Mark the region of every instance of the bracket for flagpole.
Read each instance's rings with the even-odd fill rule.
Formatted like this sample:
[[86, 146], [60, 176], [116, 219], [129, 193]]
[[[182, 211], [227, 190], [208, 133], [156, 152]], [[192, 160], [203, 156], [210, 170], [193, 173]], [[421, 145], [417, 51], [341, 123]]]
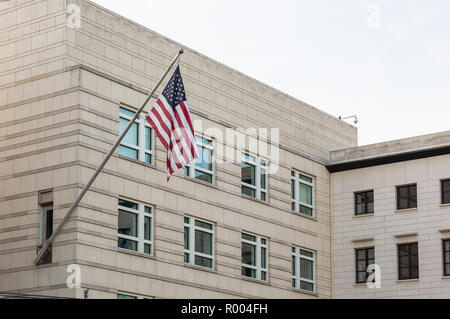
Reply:
[[118, 146], [138, 117], [151, 98], [171, 69], [179, 57], [184, 53], [184, 49], [180, 48], [176, 56], [172, 60], [169, 66], [165, 72], [153, 88], [142, 105], [129, 122], [127, 126], [104, 158], [80, 193], [75, 200], [59, 224], [48, 239], [47, 239], [42, 247], [37, 254], [34, 260], [34, 264], [38, 265], [40, 261], [52, 243], [54, 239], [68, 219], [95, 180], [110, 158], [113, 154], [115, 150]]

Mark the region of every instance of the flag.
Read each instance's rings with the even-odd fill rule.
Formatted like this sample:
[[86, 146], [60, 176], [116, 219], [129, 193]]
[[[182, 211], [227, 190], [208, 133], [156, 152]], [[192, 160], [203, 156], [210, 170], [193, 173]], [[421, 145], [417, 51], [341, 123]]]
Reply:
[[158, 98], [146, 119], [155, 131], [159, 139], [167, 151], [166, 163], [168, 176], [167, 182], [175, 170], [183, 167], [199, 156], [192, 123], [186, 98], [185, 89], [183, 84], [179, 66], [177, 67], [167, 84], [165, 88]]

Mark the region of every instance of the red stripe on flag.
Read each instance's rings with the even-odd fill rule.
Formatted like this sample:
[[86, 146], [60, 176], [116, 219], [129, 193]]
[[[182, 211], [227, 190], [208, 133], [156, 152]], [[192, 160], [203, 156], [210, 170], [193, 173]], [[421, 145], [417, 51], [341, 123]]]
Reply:
[[[188, 128], [185, 128], [181, 119], [178, 113], [178, 111], [176, 107], [174, 110], [174, 114], [184, 138], [187, 145], [190, 149], [191, 157], [195, 155], [195, 151], [193, 143], [195, 143], [195, 139], [193, 142], [191, 139], [187, 134], [186, 131]], [[185, 161], [188, 162], [189, 162], [189, 160]]]
[[160, 140], [163, 144], [166, 149], [167, 151], [168, 149], [168, 145], [165, 139], [161, 134], [157, 126], [154, 122], [150, 117], [151, 116], [147, 116], [146, 118], [149, 123], [152, 127], [156, 133]]

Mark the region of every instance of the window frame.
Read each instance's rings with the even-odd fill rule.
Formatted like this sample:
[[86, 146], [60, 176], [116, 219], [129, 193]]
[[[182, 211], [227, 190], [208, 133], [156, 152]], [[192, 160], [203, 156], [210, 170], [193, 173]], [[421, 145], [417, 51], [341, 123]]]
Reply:
[[[242, 243], [244, 243], [255, 246], [255, 266], [248, 264], [244, 264], [241, 256], [241, 276], [244, 278], [248, 278], [265, 282], [269, 282], [269, 253], [268, 255], [269, 247], [268, 248], [269, 239], [266, 237], [262, 237], [248, 232], [242, 231], [241, 234], [241, 255], [242, 255], [243, 246]], [[247, 268], [255, 270], [255, 278], [248, 276], [242, 274], [242, 268]], [[261, 262], [261, 252], [262, 248], [265, 248], [265, 253], [266, 267], [262, 269]], [[243, 234], [255, 237], [256, 242], [242, 238]], [[262, 272], [266, 272], [266, 279], [262, 279]], [[261, 240], [264, 239], [266, 243], [262, 245]]]
[[[446, 270], [446, 266], [449, 265], [450, 265], [450, 261], [448, 262], [446, 262], [446, 255], [447, 253], [450, 257], [450, 238], [446, 238], [442, 240], [442, 247], [443, 255], [442, 253], [443, 259], [443, 276], [446, 277], [450, 277], [450, 270], [447, 274]], [[449, 242], [449, 250], [446, 250], [445, 247], [445, 243], [448, 242]]]
[[[210, 171], [201, 167], [197, 167], [195, 164], [195, 160], [192, 161], [192, 163], [185, 164], [184, 175], [194, 179], [208, 184], [215, 185], [215, 156], [214, 152], [215, 148], [215, 140], [211, 138], [199, 135], [195, 135], [196, 142], [199, 149], [201, 148], [205, 148], [211, 151], [212, 170]], [[204, 181], [200, 179], [196, 178], [195, 174], [196, 170], [203, 173], [211, 175], [211, 182]], [[197, 138], [206, 140], [211, 141], [211, 145], [204, 144], [203, 142], [200, 144]], [[187, 168], [190, 174], [186, 174], [186, 170]]]
[[[139, 205], [137, 210], [123, 206], [118, 203], [118, 219], [120, 214], [119, 210], [121, 210], [137, 215], [137, 237], [121, 234], [117, 231], [117, 246], [119, 243], [119, 238], [121, 238], [137, 242], [137, 250], [127, 249], [129, 248], [117, 247], [121, 250], [131, 251], [144, 254], [150, 256], [154, 256], [154, 207], [150, 205], [144, 204], [137, 201], [131, 200], [124, 198], [120, 197], [119, 200], [124, 200]], [[145, 239], [145, 217], [149, 217], [151, 219], [150, 228], [151, 235], [149, 240]], [[145, 244], [150, 245], [150, 253], [145, 253]], [[150, 208], [150, 213], [145, 211], [145, 207]]]
[[[419, 249], [418, 242], [410, 242], [408, 243], [401, 243], [397, 244], [397, 249], [398, 269], [398, 279], [399, 281], [404, 280], [417, 280], [420, 278], [419, 267]], [[407, 268], [405, 267], [401, 267], [400, 258], [400, 247], [402, 247], [403, 246], [407, 246], [408, 248], [408, 264], [409, 276], [406, 278], [402, 278], [401, 275], [401, 268]], [[415, 268], [416, 267], [411, 267], [411, 256], [412, 258], [411, 251], [411, 246], [413, 245], [417, 245], [417, 277], [411, 277], [411, 268]]]
[[[418, 198], [417, 187], [417, 183], [414, 183], [410, 184], [400, 185], [396, 186], [396, 208], [399, 212], [401, 210], [412, 209], [416, 209], [418, 206]], [[407, 200], [408, 202], [408, 207], [404, 208], [400, 208], [400, 204], [399, 206], [400, 200], [400, 189], [405, 188], [407, 187], [408, 189], [408, 195]], [[411, 195], [410, 193], [410, 189], [411, 187], [415, 187], [416, 191], [416, 196], [415, 194], [416, 199], [415, 201], [416, 205], [413, 207], [411, 207], [409, 206], [410, 198], [415, 195]]]
[[[316, 252], [312, 250], [296, 246], [292, 246], [291, 251], [291, 256], [295, 259], [295, 263], [292, 268], [296, 270], [294, 275], [291, 271], [292, 280], [295, 280], [295, 287], [292, 281], [291, 284], [293, 288], [301, 291], [305, 291], [311, 293], [315, 293], [317, 289], [316, 280]], [[301, 259], [305, 259], [313, 262], [313, 271], [312, 275], [313, 279], [312, 280], [307, 278], [301, 277], [301, 269], [300, 265], [301, 263]], [[302, 281], [313, 285], [313, 291], [301, 288], [301, 283]], [[301, 254], [302, 250], [307, 252], [312, 253], [313, 257], [311, 257]]]
[[[41, 206], [41, 215], [40, 236], [40, 240], [42, 246], [49, 237], [50, 237], [54, 230], [54, 214], [53, 203], [50, 204], [46, 206]], [[52, 211], [52, 232], [48, 237], [47, 235], [48, 231], [47, 226], [48, 211]]]
[[[145, 297], [141, 295], [138, 295], [129, 293], [117, 292], [116, 295], [116, 299], [125, 299], [123, 300], [130, 299], [155, 299], [150, 297]], [[119, 296], [120, 295], [128, 297], [135, 297], [133, 298], [118, 298]]]
[[[296, 213], [310, 217], [315, 217], [315, 177], [309, 174], [304, 173], [294, 169], [291, 169], [291, 210]], [[299, 183], [312, 187], [312, 205], [305, 203], [300, 201], [299, 187]], [[300, 206], [304, 206], [312, 210], [312, 214], [310, 215], [300, 212]], [[307, 182], [299, 178], [301, 174], [306, 177], [312, 179], [312, 183]], [[294, 183], [294, 198], [292, 198], [292, 183]], [[292, 209], [292, 204], [294, 204], [294, 209]]]
[[448, 179], [442, 179], [440, 180], [441, 188], [441, 204], [444, 205], [450, 204], [450, 199], [448, 202], [444, 202], [444, 193], [449, 193], [450, 195], [450, 188], [449, 190], [444, 192], [444, 183], [449, 183], [450, 186], [450, 179], [446, 178]]
[[[375, 262], [375, 249], [374, 245], [369, 247], [365, 247], [355, 248], [355, 280], [356, 284], [368, 283], [367, 282], [367, 278], [370, 274], [367, 272], [367, 268], [370, 264], [369, 263], [370, 258], [369, 257], [369, 250], [372, 249], [373, 251], [373, 265]], [[358, 276], [358, 274], [362, 272], [358, 270], [358, 261], [365, 261], [365, 280], [363, 281], [359, 281]], [[358, 259], [358, 251], [362, 251], [363, 250], [365, 251], [365, 255], [364, 259]]]
[[[258, 156], [254, 155], [249, 152], [241, 152], [241, 194], [245, 196], [263, 201], [268, 203], [268, 187], [269, 189], [268, 180], [269, 182], [268, 175], [268, 168], [269, 164], [268, 160], [262, 158]], [[242, 175], [242, 164], [244, 163], [255, 166], [255, 185], [249, 184], [242, 181], [243, 176]], [[243, 193], [243, 187], [251, 188], [251, 189], [255, 190], [255, 196], [248, 195]], [[265, 170], [265, 182], [266, 186], [263, 190], [261, 187], [261, 170]], [[261, 195], [263, 192], [265, 195], [265, 199], [261, 199]], [[246, 159], [246, 155], [249, 158], [249, 159]], [[263, 162], [266, 165], [262, 165]]]
[[[184, 217], [184, 232], [186, 227], [190, 228], [188, 237], [189, 247], [188, 249], [184, 248], [184, 254], [189, 253], [188, 262], [184, 261], [184, 263], [190, 265], [207, 269], [215, 269], [215, 225], [213, 222], [190, 216], [186, 215]], [[212, 234], [211, 241], [211, 255], [198, 252], [195, 249], [195, 230], [197, 230], [208, 233]], [[211, 259], [211, 267], [200, 265], [195, 264], [195, 256]], [[212, 230], [205, 228], [196, 225], [194, 221], [197, 221], [208, 224], [212, 226]], [[186, 223], [186, 218], [189, 218], [189, 223]]]
[[[354, 192], [354, 216], [362, 216], [372, 214], [374, 214], [375, 208], [375, 204], [374, 206], [375, 201], [374, 194], [374, 190], [372, 189], [368, 190]], [[368, 210], [368, 206], [370, 203], [366, 201], [366, 202], [360, 204], [364, 204], [364, 213], [357, 213], [358, 211], [357, 206], [358, 208], [357, 196], [361, 194], [365, 194], [365, 198], [367, 198], [367, 193], [372, 193], [372, 205], [373, 209], [370, 213]]]
[[[155, 161], [154, 156], [155, 138], [153, 129], [146, 119], [141, 117], [142, 112], [139, 117], [134, 121], [137, 125], [138, 145], [134, 145], [123, 142], [123, 140], [119, 143], [118, 149], [119, 155], [128, 158], [149, 164], [154, 165]], [[136, 111], [121, 104], [119, 106], [119, 136], [120, 134], [120, 118], [127, 120], [129, 122], [133, 118], [128, 115], [121, 113], [121, 109], [131, 112], [136, 113]], [[133, 158], [122, 154], [120, 154], [120, 145], [132, 149], [138, 152], [137, 158]], [[150, 150], [146, 149], [145, 132], [145, 128], [150, 128], [150, 137], [151, 141], [150, 146]], [[151, 161], [148, 163], [145, 159], [145, 154], [149, 154]]]

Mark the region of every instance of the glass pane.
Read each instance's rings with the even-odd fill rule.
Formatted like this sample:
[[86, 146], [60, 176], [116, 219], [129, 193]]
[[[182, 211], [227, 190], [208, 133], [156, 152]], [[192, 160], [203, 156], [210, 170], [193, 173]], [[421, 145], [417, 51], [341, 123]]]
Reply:
[[450, 275], [450, 264], [446, 264], [445, 267], [445, 275]]
[[188, 217], [184, 217], [184, 222], [185, 224], [189, 224], [189, 218]]
[[[133, 145], [138, 145], [138, 125], [137, 123], [133, 123], [133, 125], [132, 125], [123, 139], [122, 142]], [[129, 122], [128, 120], [121, 118], [120, 117], [119, 128], [119, 134], [121, 134], [125, 129]]]
[[293, 171], [291, 171], [291, 176], [294, 177], [295, 177], [295, 172]]
[[130, 236], [137, 237], [137, 215], [132, 213], [120, 210], [119, 209], [118, 226], [118, 233]]
[[299, 175], [299, 179], [305, 181], [309, 183], [312, 183], [313, 181], [313, 179], [307, 176], [300, 174]]
[[117, 299], [137, 299], [137, 297], [136, 296], [132, 296], [123, 294], [117, 294]]
[[445, 240], [444, 243], [444, 248], [446, 251], [450, 251], [450, 240]]
[[366, 196], [366, 202], [368, 203], [372, 203], [374, 202], [373, 197], [373, 191], [368, 191], [366, 194], [367, 198]]
[[135, 251], [137, 251], [137, 242], [122, 238], [118, 238], [118, 247], [121, 248], [127, 249]]
[[256, 197], [256, 193], [254, 189], [244, 186], [242, 186], [241, 190], [242, 194], [244, 194], [252, 197]]
[[361, 214], [365, 214], [366, 213], [365, 208], [365, 204], [363, 203], [361, 204], [357, 204], [356, 207], [356, 213], [357, 215]]
[[295, 204], [295, 202], [291, 202], [291, 209], [294, 211], [296, 211]]
[[364, 194], [365, 193], [357, 193], [356, 192], [355, 197], [356, 204], [363, 204], [364, 202], [364, 198], [363, 200]]
[[244, 161], [255, 162], [255, 158], [252, 156], [248, 154], [244, 153], [242, 153], [242, 158]]
[[149, 254], [151, 254], [151, 245], [149, 244], [144, 244], [144, 253]]
[[189, 229], [188, 227], [184, 227], [184, 247], [185, 249], [189, 249]]
[[302, 249], [300, 249], [300, 254], [303, 256], [311, 257], [311, 258], [313, 257], [313, 253]]
[[144, 217], [144, 239], [149, 240], [151, 240], [151, 218], [149, 217]]
[[400, 198], [398, 201], [398, 209], [407, 209], [408, 207], [408, 199], [406, 198]]
[[212, 141], [204, 138], [202, 138], [198, 136], [196, 136], [196, 141], [199, 146], [202, 145], [206, 145], [210, 146], [212, 145]]
[[212, 224], [204, 222], [197, 220], [195, 220], [195, 224], [197, 227], [201, 227], [209, 230], [212, 230]]
[[266, 170], [265, 169], [261, 169], [260, 174], [261, 181], [260, 182], [261, 189], [266, 189], [266, 173], [265, 175]]
[[195, 263], [196, 265], [205, 267], [212, 268], [212, 259], [206, 258], [199, 256], [195, 256]]
[[416, 208], [417, 206], [417, 201], [416, 196], [413, 196], [409, 198], [408, 203], [408, 208]]
[[261, 268], [267, 268], [266, 263], [266, 248], [261, 248]]
[[303, 278], [312, 280], [313, 278], [313, 262], [309, 260], [302, 258], [300, 258], [300, 277]]
[[367, 274], [364, 270], [363, 272], [358, 272], [357, 275], [357, 283], [362, 283], [366, 282], [366, 278]]
[[151, 154], [145, 153], [145, 162], [152, 164], [151, 163]]
[[267, 279], [267, 273], [265, 271], [261, 271], [261, 280], [262, 280], [266, 281]]
[[194, 160], [196, 166], [204, 169], [212, 171], [212, 150], [207, 149], [203, 147], [199, 147], [199, 157]]
[[256, 185], [255, 172], [255, 166], [250, 164], [244, 163], [244, 161], [241, 165], [241, 178], [242, 182], [253, 185]]
[[407, 256], [409, 253], [408, 245], [399, 245], [398, 248], [399, 252], [399, 256]]
[[299, 183], [299, 198], [301, 203], [305, 203], [311, 205], [312, 205], [312, 187], [304, 184]]
[[189, 263], [189, 253], [184, 253], [184, 261], [185, 263]]
[[417, 195], [416, 190], [417, 190], [417, 186], [416, 185], [412, 185], [408, 187], [409, 195], [410, 196], [415, 196]]
[[291, 199], [295, 199], [295, 180], [291, 180]]
[[418, 278], [419, 276], [418, 272], [418, 268], [416, 267], [414, 267], [410, 269], [410, 274], [411, 278]]
[[261, 245], [265, 245], [266, 243], [266, 239], [262, 238], [261, 239]]
[[246, 240], [256, 242], [256, 238], [255, 236], [244, 233], [242, 233], [241, 238]]
[[144, 211], [147, 213], [151, 213], [151, 207], [147, 206], [144, 206]]
[[313, 210], [311, 208], [301, 205], [300, 206], [300, 213], [310, 216], [314, 215], [313, 214]]
[[366, 250], [364, 249], [359, 249], [356, 251], [357, 259], [358, 260], [365, 260], [366, 256]]
[[296, 285], [296, 279], [292, 279], [292, 287], [294, 287], [295, 289]]
[[399, 280], [400, 279], [408, 279], [410, 277], [409, 274], [409, 268], [400, 268]]
[[152, 140], [151, 128], [147, 127], [145, 127], [145, 147], [147, 150], [151, 150]]
[[359, 260], [357, 263], [357, 271], [364, 271], [364, 273], [367, 269], [366, 268], [366, 261], [364, 260]]
[[314, 287], [312, 283], [301, 281], [300, 282], [300, 289], [306, 290], [309, 291], [314, 291]]
[[122, 145], [119, 145], [119, 154], [130, 158], [137, 159], [138, 159], [138, 151], [131, 148], [126, 147]]
[[52, 235], [53, 231], [53, 210], [47, 210], [46, 213], [46, 239], [47, 239]]
[[368, 257], [369, 259], [373, 259], [374, 257], [374, 248], [369, 248], [368, 251]]
[[450, 203], [450, 192], [445, 192], [443, 193], [442, 204], [445, 204]]
[[197, 230], [195, 232], [195, 251], [200, 253], [212, 255], [212, 234]]
[[250, 268], [242, 267], [242, 275], [247, 277], [256, 278], [256, 272], [255, 270]]
[[405, 198], [408, 197], [408, 187], [399, 187], [398, 190], [398, 196], [401, 197]]
[[135, 114], [135, 113], [126, 109], [121, 107], [120, 110], [120, 114], [123, 114], [129, 116], [129, 117], [133, 117]]
[[128, 201], [123, 199], [119, 199], [118, 201], [118, 205], [121, 206], [122, 206], [133, 209], [138, 210], [138, 204], [133, 202]]
[[203, 181], [210, 183], [212, 183], [212, 175], [196, 170], [195, 173], [195, 178], [196, 178]]
[[264, 201], [266, 200], [266, 193], [265, 192], [261, 192], [261, 198], [260, 199]]
[[413, 244], [410, 244], [410, 254], [415, 255], [419, 254], [418, 253], [418, 247], [417, 243]]
[[185, 176], [190, 176], [190, 167], [186, 166], [184, 168], [184, 172]]
[[292, 275], [294, 275], [295, 277], [296, 273], [296, 257], [294, 256], [292, 256]]
[[255, 261], [256, 255], [256, 247], [253, 245], [245, 243], [242, 243], [242, 263], [254, 266], [256, 265], [256, 259]]
[[408, 267], [409, 265], [409, 256], [401, 256], [399, 259], [400, 267]]
[[367, 206], [367, 213], [373, 213], [374, 211], [374, 203], [368, 203]]

